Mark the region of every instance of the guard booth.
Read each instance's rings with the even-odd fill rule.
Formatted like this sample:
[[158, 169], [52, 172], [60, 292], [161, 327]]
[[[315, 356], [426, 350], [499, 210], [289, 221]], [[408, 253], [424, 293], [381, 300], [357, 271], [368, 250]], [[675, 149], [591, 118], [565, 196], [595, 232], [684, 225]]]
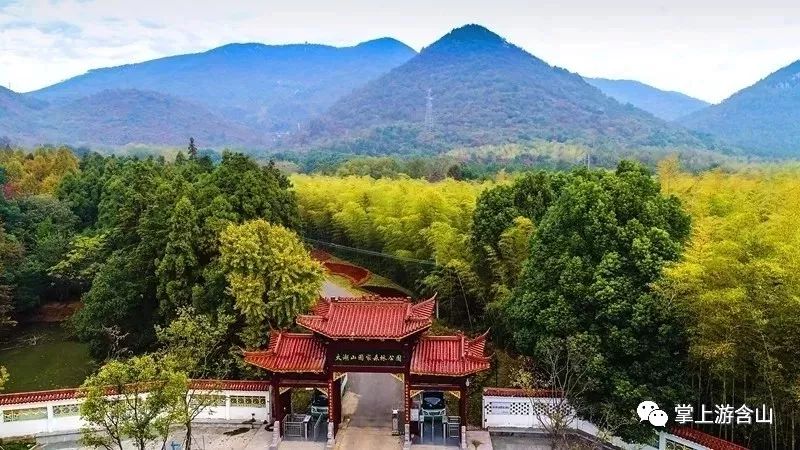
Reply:
[[459, 441], [463, 443], [467, 412], [469, 377], [490, 367], [490, 358], [485, 355], [486, 333], [472, 340], [461, 333], [439, 337], [428, 334], [435, 306], [435, 297], [414, 304], [409, 298], [362, 297], [358, 298], [321, 298], [309, 314], [298, 316], [295, 323], [309, 331], [302, 333], [279, 331], [271, 333], [267, 350], [245, 352], [245, 361], [268, 372], [272, 389], [272, 418], [282, 423], [289, 412], [292, 388], [318, 388], [328, 395], [328, 438], [333, 440], [341, 421], [341, 379], [349, 372], [391, 373], [403, 383], [404, 408], [399, 414], [406, 441], [425, 432], [424, 420], [417, 407], [412, 419], [412, 400], [427, 391], [442, 391], [458, 400], [458, 413], [440, 421], [443, 427], [449, 426], [451, 437], [457, 425]]

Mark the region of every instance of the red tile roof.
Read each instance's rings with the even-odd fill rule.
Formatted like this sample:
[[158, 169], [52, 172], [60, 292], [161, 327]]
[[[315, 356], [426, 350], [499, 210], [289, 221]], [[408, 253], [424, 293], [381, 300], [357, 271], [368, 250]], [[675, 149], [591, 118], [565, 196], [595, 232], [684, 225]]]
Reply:
[[468, 339], [462, 333], [452, 336], [435, 336], [427, 335], [421, 337], [413, 351], [411, 360], [410, 373], [421, 375], [464, 376], [486, 370], [490, 367], [490, 358], [484, 355], [486, 333], [474, 339]]
[[312, 334], [304, 333], [272, 332], [270, 338], [268, 349], [263, 351], [244, 352], [244, 358], [246, 362], [273, 372], [312, 372], [316, 373], [323, 372], [325, 359], [325, 349], [321, 341]]
[[485, 387], [483, 390], [483, 395], [487, 396], [504, 397], [523, 397], [546, 398], [561, 398], [563, 394], [560, 390], [546, 389], [531, 389], [513, 388], [491, 387]]
[[298, 316], [297, 324], [332, 339], [388, 339], [399, 340], [427, 329], [432, 325], [432, 317], [435, 305], [435, 297], [412, 305], [408, 298], [359, 297], [361, 298], [331, 298], [321, 299], [313, 309], [311, 314]]
[[4, 394], [0, 395], [0, 405], [7, 405], [27, 403], [47, 402], [48, 401], [67, 400], [76, 398], [78, 393], [78, 389], [74, 388], [63, 389], [43, 391], [25, 392]]
[[[0, 406], [7, 405], [44, 402], [75, 399], [80, 396], [80, 388], [68, 388], [62, 389], [2, 394], [0, 397]], [[191, 385], [192, 389], [217, 390], [248, 391], [267, 391], [269, 388], [269, 381], [247, 380], [210, 380], [191, 380]]]
[[669, 433], [679, 437], [707, 447], [713, 450], [748, 450], [747, 448], [734, 443], [703, 432], [699, 430], [685, 426], [674, 426], [669, 429]]

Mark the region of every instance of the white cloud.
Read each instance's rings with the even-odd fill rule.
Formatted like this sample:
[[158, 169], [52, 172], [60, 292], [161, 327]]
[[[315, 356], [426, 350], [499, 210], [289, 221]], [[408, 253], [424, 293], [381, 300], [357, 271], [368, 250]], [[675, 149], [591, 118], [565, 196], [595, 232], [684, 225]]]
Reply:
[[646, 2], [638, 0], [543, 0], [536, 2], [517, 0], [454, 0], [438, 1], [408, 0], [392, 3], [370, 0], [216, 1], [208, 0], [44, 0], [16, 1], [0, 0], [0, 83], [19, 91], [33, 90], [94, 68], [130, 63], [173, 54], [200, 51], [231, 42], [289, 43], [310, 41], [344, 46], [380, 36], [393, 36], [418, 49], [430, 43], [453, 27], [472, 22], [483, 24], [550, 63], [589, 76], [636, 79], [666, 89], [677, 90], [716, 102], [800, 57], [800, 4], [786, 0], [763, 0], [756, 6], [720, 0], [681, 0]]

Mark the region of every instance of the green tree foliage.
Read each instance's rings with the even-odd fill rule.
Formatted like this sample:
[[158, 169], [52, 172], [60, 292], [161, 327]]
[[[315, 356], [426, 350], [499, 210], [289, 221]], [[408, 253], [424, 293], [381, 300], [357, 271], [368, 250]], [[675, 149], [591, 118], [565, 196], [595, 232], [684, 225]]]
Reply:
[[7, 267], [7, 277], [11, 283], [15, 285], [14, 296], [15, 309], [19, 312], [27, 311], [45, 301], [68, 299], [75, 291], [71, 283], [49, 276], [49, 268], [60, 261], [67, 252], [70, 240], [77, 230], [77, 219], [70, 209], [68, 205], [48, 195], [20, 196], [10, 201], [2, 211], [9, 232], [24, 249], [24, 254], [19, 264]]
[[385, 252], [393, 255], [434, 260], [443, 263], [450, 259], [452, 254], [468, 255], [468, 243], [463, 241], [463, 237], [469, 233], [476, 195], [486, 186], [481, 184], [449, 180], [433, 183], [415, 179], [373, 179], [369, 177], [336, 177], [297, 175], [292, 178], [298, 198], [304, 229], [313, 235], [325, 239], [334, 239], [361, 247]]
[[0, 336], [4, 335], [17, 324], [13, 317], [14, 308], [13, 305], [12, 287], [9, 283], [6, 270], [9, 265], [13, 265], [17, 263], [21, 256], [21, 247], [12, 236], [5, 233], [4, 224], [0, 220]]
[[68, 203], [73, 211], [78, 217], [82, 228], [93, 226], [97, 220], [98, 214], [98, 208], [106, 180], [113, 174], [123, 161], [115, 156], [104, 157], [96, 153], [88, 153], [80, 161], [78, 171], [66, 175], [56, 189], [55, 194], [58, 198]]
[[669, 405], [680, 401], [685, 393], [686, 372], [684, 363], [688, 345], [682, 317], [674, 304], [664, 301], [652, 292], [650, 285], [658, 279], [664, 264], [676, 260], [689, 231], [689, 219], [676, 198], [661, 196], [658, 184], [644, 168], [634, 163], [622, 162], [615, 173], [593, 172], [573, 177], [542, 217], [532, 238], [530, 258], [523, 271], [521, 283], [506, 309], [517, 348], [525, 354], [534, 356], [554, 339], [564, 339], [567, 344], [594, 356], [589, 374], [592, 384], [581, 396], [579, 413], [595, 420], [606, 415], [618, 428], [621, 437], [632, 439], [644, 439], [653, 431], [636, 423], [631, 412], [643, 397]]
[[205, 157], [190, 159], [178, 157], [175, 163], [167, 163], [163, 159], [103, 158], [90, 153], [83, 158], [80, 166], [86, 169], [66, 178], [58, 190], [58, 196], [68, 203], [81, 222], [88, 222], [84, 230], [69, 243], [65, 257], [50, 266], [53, 275], [89, 289], [83, 297], [84, 306], [73, 319], [78, 336], [89, 342], [95, 355], [108, 355], [112, 348], [140, 351], [154, 345], [153, 325], [171, 320], [180, 307], [191, 306], [204, 313], [214, 313], [221, 306], [234, 304], [232, 298], [226, 294], [227, 282], [219, 260], [219, 234], [229, 224], [262, 218], [276, 224], [294, 227], [299, 223], [294, 195], [289, 189], [289, 181], [272, 165], [260, 166], [243, 154], [225, 153], [217, 166]]
[[104, 263], [108, 256], [107, 247], [107, 234], [102, 233], [95, 235], [78, 235], [70, 242], [69, 249], [59, 262], [50, 268], [50, 275], [61, 280], [68, 280], [76, 284], [83, 289], [87, 288]]
[[476, 196], [490, 184], [447, 179], [433, 183], [418, 179], [399, 178], [395, 179], [348, 176], [343, 178], [320, 176], [295, 175], [292, 179], [297, 193], [304, 229], [308, 234], [319, 239], [384, 253], [391, 257], [410, 258], [436, 262], [435, 277], [425, 278], [432, 273], [431, 266], [387, 258], [373, 259], [360, 258], [358, 254], [348, 253], [344, 256], [417, 291], [422, 295], [430, 295], [438, 291], [440, 301], [452, 306], [454, 320], [458, 317], [464, 320], [458, 324], [468, 328], [469, 322], [464, 305], [468, 303], [473, 319], [481, 314], [485, 298], [478, 293], [464, 294], [460, 291], [459, 276], [463, 279], [472, 278], [472, 274], [462, 271], [472, 265], [469, 237]]
[[755, 428], [723, 427], [719, 430], [722, 435], [743, 442], [750, 442], [753, 448], [789, 448], [799, 436], [793, 424], [800, 416], [800, 312], [800, 262], [797, 258], [797, 250], [800, 245], [800, 197], [797, 190], [800, 171], [797, 167], [757, 169], [733, 173], [713, 171], [696, 175], [681, 172], [674, 161], [666, 161], [659, 168], [659, 177], [666, 192], [680, 197], [693, 216], [692, 237], [681, 261], [670, 265], [659, 288], [665, 301], [676, 302], [686, 309], [689, 319], [686, 323], [690, 336], [695, 402], [763, 405], [775, 409], [774, 425]]
[[[199, 314], [190, 306], [178, 310], [176, 318], [163, 328], [157, 326], [156, 331], [159, 342], [163, 347], [160, 353], [176, 370], [181, 371], [196, 379], [214, 379], [230, 371], [220, 362], [231, 361], [223, 353], [229, 330], [235, 319], [231, 314], [219, 313], [216, 318], [206, 314]], [[186, 428], [185, 449], [190, 450], [193, 443], [192, 436], [192, 422], [208, 407], [214, 405], [218, 398], [215, 394], [216, 389], [212, 386], [206, 389], [191, 389], [190, 382], [181, 386], [182, 393], [172, 407], [171, 414], [175, 422]]]
[[229, 225], [220, 235], [222, 264], [229, 287], [229, 292], [235, 300], [235, 306], [244, 317], [246, 325], [241, 338], [250, 349], [262, 345], [269, 332], [265, 327], [285, 327], [291, 325], [297, 315], [308, 311], [318, 297], [323, 278], [322, 266], [312, 258], [303, 244], [293, 232], [280, 225], [273, 225], [263, 220], [252, 220], [239, 225]]
[[177, 203], [170, 219], [168, 236], [164, 255], [157, 265], [156, 274], [159, 282], [157, 294], [162, 299], [161, 308], [166, 311], [177, 311], [178, 307], [191, 305], [193, 288], [199, 288], [189, 283], [198, 279], [199, 262], [197, 252], [195, 239], [199, 234], [199, 227], [197, 221], [197, 215], [193, 205], [187, 197], [183, 197]]
[[187, 385], [186, 375], [171, 370], [167, 364], [148, 354], [124, 360], [114, 360], [107, 363], [95, 374], [86, 379], [81, 388], [83, 399], [80, 408], [81, 417], [88, 425], [82, 429], [82, 443], [88, 446], [123, 450], [123, 441], [131, 440], [137, 449], [145, 450], [147, 446], [158, 439], [161, 445], [166, 441], [170, 426], [173, 420], [172, 407], [183, 393], [183, 386]]

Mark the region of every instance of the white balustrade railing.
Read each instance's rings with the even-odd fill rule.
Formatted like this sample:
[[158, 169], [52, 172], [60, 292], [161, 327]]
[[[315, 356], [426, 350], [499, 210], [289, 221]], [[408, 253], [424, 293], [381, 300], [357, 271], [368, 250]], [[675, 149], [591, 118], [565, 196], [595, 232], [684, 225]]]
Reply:
[[[38, 393], [25, 393], [0, 396], [0, 439], [63, 433], [78, 432], [85, 424], [79, 413], [80, 398], [65, 391], [46, 391]], [[241, 422], [255, 419], [258, 423], [270, 420], [270, 392], [268, 386], [257, 386], [252, 382], [226, 382], [220, 387], [229, 387], [238, 383], [242, 388], [231, 389], [225, 388], [196, 389], [192, 394], [218, 397], [218, 401], [203, 409], [197, 417], [198, 422], [234, 421]]]

